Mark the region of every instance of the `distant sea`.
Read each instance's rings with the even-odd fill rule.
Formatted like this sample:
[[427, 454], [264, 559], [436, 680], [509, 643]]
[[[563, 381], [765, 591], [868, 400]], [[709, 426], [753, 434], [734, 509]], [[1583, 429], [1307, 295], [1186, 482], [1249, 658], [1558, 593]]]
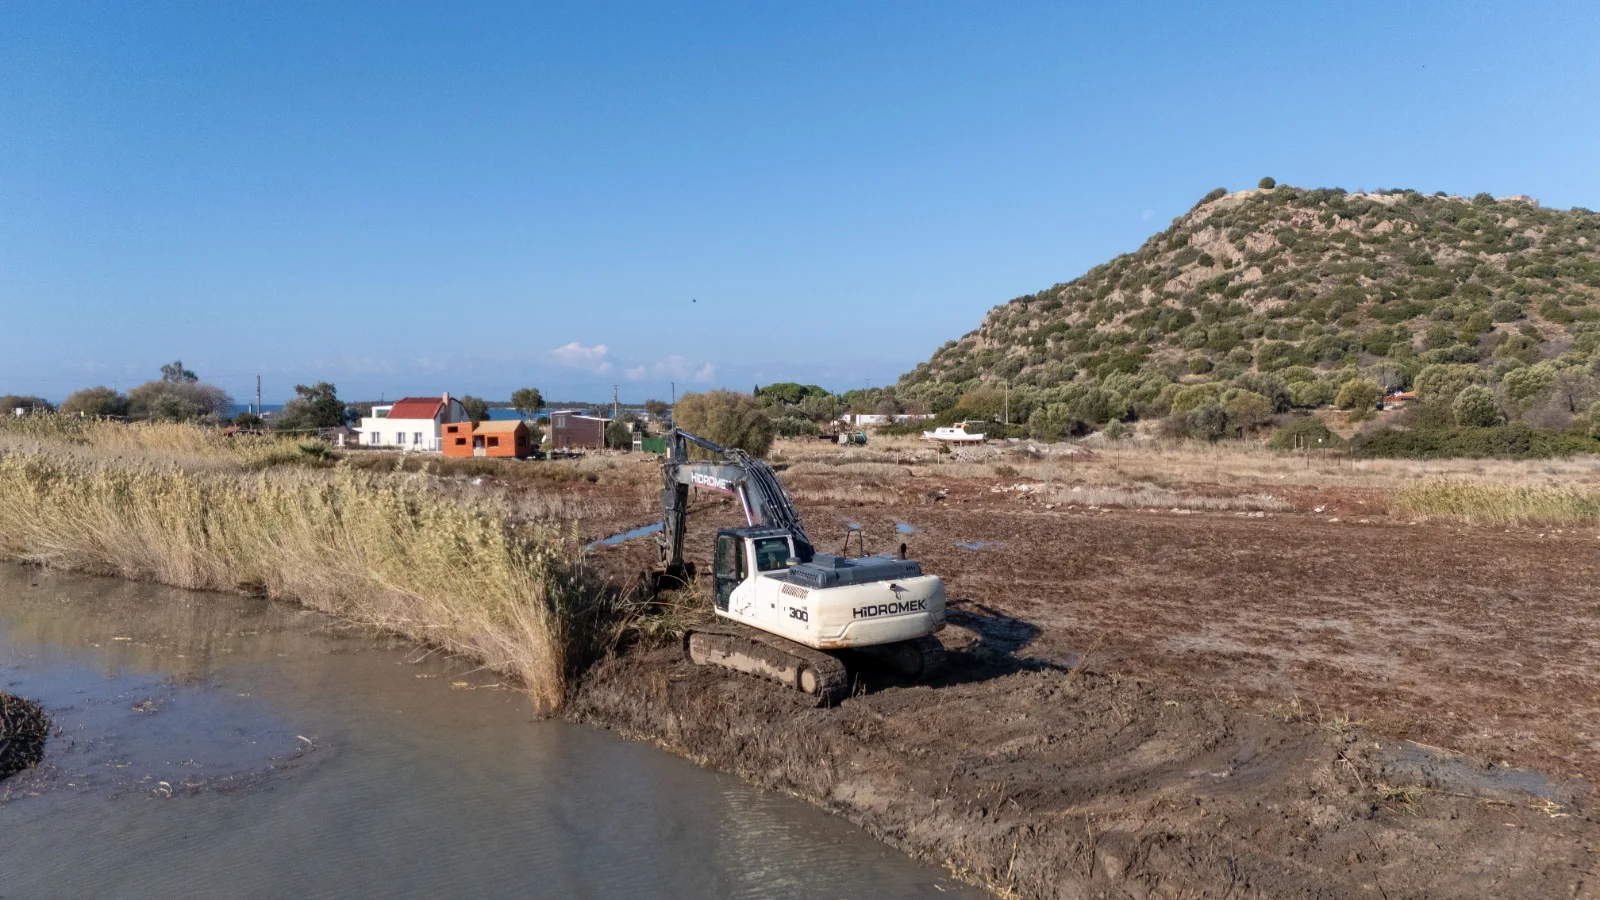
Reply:
[[[229, 417], [240, 415], [238, 414], [251, 411], [253, 404], [234, 404]], [[284, 408], [283, 404], [263, 404], [263, 410], [267, 412], [279, 412]]]

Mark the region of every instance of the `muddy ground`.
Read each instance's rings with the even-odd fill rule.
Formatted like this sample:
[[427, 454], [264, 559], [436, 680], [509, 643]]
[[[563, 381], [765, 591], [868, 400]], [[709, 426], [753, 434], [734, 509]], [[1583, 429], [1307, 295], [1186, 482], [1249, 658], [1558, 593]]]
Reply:
[[[1600, 774], [1600, 611], [1595, 530], [1476, 527], [1389, 515], [1377, 493], [1301, 486], [1278, 491], [1288, 509], [1258, 512], [1094, 508], [1002, 489], [1017, 478], [942, 477], [937, 470], [853, 490], [798, 473], [789, 479], [814, 540], [834, 550], [851, 522], [862, 526], [869, 552], [907, 543], [912, 556], [946, 580], [954, 612], [944, 642], [959, 650], [951, 678], [931, 688], [873, 682], [835, 710], [813, 710], [762, 682], [695, 671], [666, 651], [623, 657], [588, 678], [574, 713], [833, 808], [901, 847], [1020, 896], [1600, 896], [1600, 833], [1590, 815]], [[716, 524], [733, 524], [733, 508], [703, 497], [690, 552], [706, 558]], [[649, 539], [595, 551], [598, 566], [623, 574], [649, 562]], [[650, 484], [602, 485], [617, 510], [650, 509]], [[648, 515], [585, 523], [596, 538], [647, 521]], [[1189, 485], [1192, 493], [1227, 493], [1216, 485]]]

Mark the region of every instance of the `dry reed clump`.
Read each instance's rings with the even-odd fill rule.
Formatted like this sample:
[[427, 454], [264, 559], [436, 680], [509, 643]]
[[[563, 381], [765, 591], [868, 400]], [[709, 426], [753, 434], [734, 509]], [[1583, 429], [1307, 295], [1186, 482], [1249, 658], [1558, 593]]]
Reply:
[[241, 590], [294, 599], [312, 608], [387, 629], [475, 658], [522, 681], [543, 711], [559, 708], [571, 673], [615, 641], [620, 615], [615, 596], [586, 583], [569, 543], [551, 525], [511, 525], [502, 503], [457, 501], [430, 490], [421, 479], [369, 475], [344, 469], [329, 473], [288, 470], [246, 474], [198, 473], [144, 465], [122, 466], [16, 451], [0, 453], [0, 558], [74, 570], [146, 579], [192, 589]]
[[1403, 488], [1393, 502], [1395, 507], [1415, 514], [1444, 516], [1503, 524], [1572, 524], [1591, 523], [1600, 518], [1600, 496], [1574, 488], [1476, 482], [1459, 479], [1438, 479]]
[[0, 780], [31, 767], [41, 762], [50, 722], [42, 708], [34, 702], [0, 691]]

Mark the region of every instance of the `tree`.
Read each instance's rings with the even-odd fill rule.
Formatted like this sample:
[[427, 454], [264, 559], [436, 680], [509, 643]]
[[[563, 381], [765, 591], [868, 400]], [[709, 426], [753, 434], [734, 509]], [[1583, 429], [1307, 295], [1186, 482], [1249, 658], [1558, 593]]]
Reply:
[[1226, 414], [1228, 427], [1232, 432], [1241, 437], [1257, 430], [1270, 423], [1274, 409], [1273, 402], [1267, 397], [1253, 391], [1241, 390], [1232, 394], [1223, 405]]
[[1316, 408], [1333, 402], [1336, 395], [1336, 388], [1330, 381], [1318, 379], [1293, 383], [1289, 388], [1293, 406], [1303, 408]]
[[680, 397], [672, 418], [685, 431], [708, 439], [725, 447], [736, 447], [757, 456], [765, 455], [774, 438], [773, 424], [755, 398], [749, 395], [727, 390], [713, 390], [705, 393], [691, 393]]
[[1469, 385], [1458, 394], [1452, 406], [1453, 415], [1457, 425], [1463, 426], [1482, 427], [1495, 425], [1499, 418], [1499, 412], [1492, 393], [1485, 387], [1478, 385]]
[[1520, 409], [1527, 409], [1543, 394], [1555, 386], [1557, 379], [1557, 372], [1549, 362], [1542, 362], [1535, 365], [1517, 368], [1505, 373], [1502, 382], [1507, 398]]
[[1030, 437], [1043, 441], [1054, 442], [1059, 440], [1070, 431], [1074, 421], [1074, 417], [1069, 406], [1063, 402], [1036, 407], [1028, 418], [1028, 426]]
[[513, 407], [521, 416], [525, 420], [533, 418], [544, 405], [544, 400], [541, 393], [538, 389], [530, 387], [523, 387], [513, 392], [510, 399]]
[[605, 443], [608, 448], [616, 450], [631, 450], [633, 443], [632, 438], [633, 434], [631, 421], [619, 419], [608, 424], [605, 431]]
[[792, 406], [797, 405], [809, 397], [828, 394], [829, 392], [817, 385], [807, 385], [794, 382], [781, 382], [755, 388], [755, 397], [765, 405], [777, 405]]
[[162, 381], [171, 384], [181, 384], [194, 383], [198, 381], [198, 377], [195, 372], [184, 367], [182, 360], [176, 360], [171, 363], [161, 366]]
[[489, 417], [488, 403], [481, 398], [470, 395], [463, 395], [460, 400], [470, 420], [474, 423], [482, 422]]
[[1423, 368], [1414, 379], [1414, 386], [1419, 400], [1426, 403], [1438, 403], [1448, 406], [1464, 388], [1476, 381], [1480, 375], [1477, 366], [1462, 364], [1435, 364]]
[[1352, 419], [1363, 419], [1371, 416], [1382, 395], [1382, 389], [1377, 382], [1367, 378], [1353, 378], [1343, 384], [1336, 395], [1335, 404], [1338, 408], [1352, 411]]
[[55, 408], [47, 401], [40, 397], [29, 395], [9, 395], [0, 396], [0, 415], [9, 416], [14, 415], [14, 410], [18, 408], [26, 409], [30, 412], [48, 412]]
[[186, 421], [205, 419], [218, 421], [232, 410], [233, 399], [219, 387], [200, 382], [194, 372], [184, 368], [180, 360], [161, 367], [162, 379], [143, 383], [128, 391], [129, 416], [136, 419]]
[[127, 416], [129, 405], [127, 397], [109, 387], [96, 386], [78, 391], [69, 396], [62, 404], [61, 411], [67, 415], [88, 416]]
[[658, 399], [647, 399], [644, 405], [645, 411], [654, 419], [659, 419], [667, 415], [671, 407], [665, 402]]
[[1258, 189], [1270, 190], [1276, 188], [1276, 183], [1275, 179], [1269, 176], [1270, 177], [1263, 177], [1258, 183]]
[[1186, 414], [1182, 414], [1188, 436], [1197, 440], [1216, 441], [1226, 436], [1228, 425], [1226, 410], [1215, 400], [1208, 400]]
[[328, 382], [319, 382], [313, 385], [295, 385], [296, 396], [286, 404], [276, 426], [279, 431], [309, 431], [346, 425], [347, 406], [337, 397], [335, 385]]

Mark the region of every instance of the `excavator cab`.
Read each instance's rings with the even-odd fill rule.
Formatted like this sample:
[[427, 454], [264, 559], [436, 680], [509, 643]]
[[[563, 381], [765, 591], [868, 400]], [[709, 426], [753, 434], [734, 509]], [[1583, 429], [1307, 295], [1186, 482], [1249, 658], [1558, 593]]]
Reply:
[[734, 590], [752, 576], [751, 562], [757, 574], [785, 570], [795, 558], [796, 552], [792, 535], [785, 530], [769, 527], [756, 526], [752, 527], [721, 529], [718, 534], [715, 551], [714, 582], [714, 601], [719, 610], [726, 612]]

